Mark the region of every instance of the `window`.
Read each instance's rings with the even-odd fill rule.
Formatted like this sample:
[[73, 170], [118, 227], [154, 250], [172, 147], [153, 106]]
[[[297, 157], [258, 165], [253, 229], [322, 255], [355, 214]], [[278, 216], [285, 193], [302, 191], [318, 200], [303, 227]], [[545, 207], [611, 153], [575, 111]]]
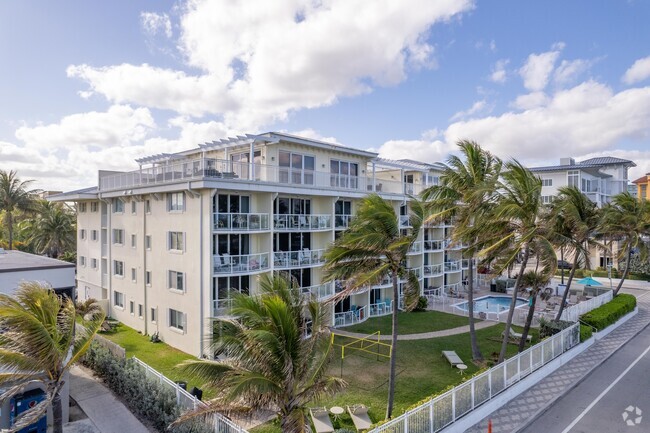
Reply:
[[548, 196], [541, 196], [543, 205], [544, 204], [549, 204], [553, 202], [555, 198], [555, 196], [550, 195]]
[[335, 204], [335, 211], [334, 209], [335, 217], [335, 228], [339, 229], [348, 228], [351, 217], [351, 212], [352, 202], [344, 200], [338, 200]]
[[430, 174], [426, 174], [424, 175], [425, 185], [438, 185], [439, 183], [439, 177], [438, 175]]
[[91, 202], [90, 205], [90, 211], [93, 212], [97, 212], [98, 210], [98, 203], [96, 202]]
[[124, 230], [122, 229], [113, 229], [112, 232], [112, 236], [113, 244], [117, 244], [122, 245], [124, 242]]
[[156, 323], [157, 319], [157, 308], [154, 307], [150, 309], [150, 314], [151, 322]]
[[168, 274], [168, 287], [173, 290], [184, 291], [184, 273], [170, 270]]
[[330, 160], [331, 186], [335, 187], [350, 188], [357, 188], [358, 182], [357, 175], [358, 177], [358, 164], [346, 161]]
[[150, 214], [151, 214], [151, 203], [149, 199], [146, 199], [144, 203], [145, 211], [145, 213]]
[[217, 301], [217, 308], [224, 304], [230, 304], [227, 302], [223, 302], [230, 299], [232, 293], [238, 293], [249, 294], [250, 282], [250, 276], [246, 275], [241, 276], [221, 277], [214, 277], [212, 287], [212, 299]]
[[135, 200], [134, 200], [132, 201], [131, 202], [131, 212], [132, 214], [136, 214], [137, 204]]
[[85, 203], [79, 203], [79, 212], [81, 213], [85, 213], [87, 208], [87, 204]]
[[250, 197], [246, 196], [223, 194], [214, 195], [213, 204], [213, 213], [250, 213]]
[[151, 250], [151, 248], [152, 240], [151, 235], [145, 235], [145, 247], [147, 250]]
[[145, 283], [147, 286], [151, 286], [151, 273], [150, 271], [146, 271], [145, 274]]
[[282, 197], [278, 197], [276, 200], [275, 209], [275, 213], [278, 215], [292, 214], [297, 215], [311, 215], [311, 203], [310, 199], [305, 199]]
[[184, 232], [168, 232], [168, 249], [176, 251], [184, 251]]
[[114, 306], [118, 307], [119, 308], [124, 308], [124, 294], [116, 291], [114, 293]]
[[567, 183], [569, 187], [575, 187], [579, 188], [580, 186], [580, 175], [578, 170], [571, 170], [567, 172]]
[[97, 265], [98, 263], [96, 258], [91, 258], [91, 268], [93, 269], [97, 269]]
[[113, 213], [123, 213], [124, 211], [124, 204], [123, 200], [119, 198], [115, 198], [113, 201]]
[[176, 193], [168, 193], [168, 210], [172, 212], [184, 211], [184, 192], [178, 192]]
[[542, 179], [542, 186], [545, 187], [549, 187], [553, 185], [552, 180], [553, 179]]
[[85, 267], [86, 265], [86, 257], [84, 256], [80, 256], [79, 259], [80, 266]]
[[131, 237], [131, 246], [132, 248], [136, 248], [137, 235], [136, 234], [132, 234]]
[[173, 309], [169, 309], [169, 327], [176, 329], [180, 331], [185, 331], [185, 314], [179, 311]]
[[113, 262], [113, 274], [116, 276], [123, 277], [124, 275], [124, 262], [115, 260]]
[[79, 232], [80, 239], [86, 239], [86, 230], [84, 229], [80, 229]]
[[138, 316], [139, 318], [143, 318], [143, 306], [142, 304], [138, 304]]
[[137, 280], [137, 269], [135, 268], [131, 268], [131, 279], [134, 284]]
[[98, 239], [98, 231], [96, 230], [91, 230], [91, 240], [93, 241], [97, 241]]
[[279, 159], [279, 181], [282, 183], [305, 184], [314, 184], [314, 178], [315, 160], [314, 156], [308, 156], [280, 150], [278, 155]]
[[135, 306], [134, 301], [130, 301], [129, 304], [129, 311], [131, 315], [134, 315], [135, 310]]

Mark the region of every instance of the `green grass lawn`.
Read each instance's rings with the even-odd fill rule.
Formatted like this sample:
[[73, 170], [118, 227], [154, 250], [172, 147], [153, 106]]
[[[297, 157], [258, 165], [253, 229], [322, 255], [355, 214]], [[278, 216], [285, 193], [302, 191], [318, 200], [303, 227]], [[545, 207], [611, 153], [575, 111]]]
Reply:
[[[468, 318], [462, 316], [435, 311], [423, 311], [419, 312], [398, 312], [399, 335], [430, 332], [454, 328], [464, 326], [468, 324]], [[353, 332], [365, 334], [369, 334], [380, 331], [381, 335], [390, 335], [392, 328], [392, 315], [387, 315], [378, 317], [371, 318], [362, 323], [343, 328], [343, 330]]]

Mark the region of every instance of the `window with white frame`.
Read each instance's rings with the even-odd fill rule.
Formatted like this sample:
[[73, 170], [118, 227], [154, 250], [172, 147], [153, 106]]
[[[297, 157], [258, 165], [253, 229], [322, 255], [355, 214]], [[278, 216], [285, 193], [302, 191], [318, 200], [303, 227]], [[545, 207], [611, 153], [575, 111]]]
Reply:
[[131, 279], [133, 283], [137, 282], [137, 269], [135, 268], [131, 268]]
[[134, 301], [130, 301], [129, 304], [129, 311], [131, 315], [134, 315], [135, 311], [135, 305]]
[[113, 244], [117, 244], [122, 245], [124, 244], [124, 230], [122, 229], [112, 229], [112, 240]]
[[156, 307], [152, 307], [150, 310], [150, 318], [151, 322], [156, 323], [157, 321], [157, 309]]
[[97, 212], [98, 210], [98, 203], [96, 202], [91, 202], [90, 205], [90, 211], [93, 212]]
[[151, 272], [149, 271], [145, 271], [145, 283], [147, 286], [151, 286], [151, 281], [152, 277], [151, 276]]
[[185, 273], [171, 270], [168, 273], [168, 288], [172, 290], [184, 291], [184, 274]]
[[113, 213], [123, 213], [124, 211], [124, 201], [120, 198], [116, 198], [114, 199], [113, 200]]
[[150, 250], [151, 250], [152, 240], [152, 239], [151, 235], [145, 235], [144, 243], [145, 245], [145, 249]]
[[84, 229], [80, 229], [79, 231], [79, 235], [80, 239], [84, 240], [85, 238], [86, 240], [86, 230]]
[[171, 212], [178, 212], [184, 210], [185, 197], [184, 192], [178, 192], [174, 193], [168, 193], [168, 210]]
[[113, 274], [116, 276], [123, 277], [124, 275], [124, 262], [122, 261], [114, 260], [113, 263]]
[[181, 331], [185, 332], [185, 314], [180, 311], [169, 308], [169, 327]]
[[142, 304], [138, 304], [138, 316], [139, 318], [143, 318], [144, 310], [143, 311], [143, 306]]
[[91, 240], [93, 241], [97, 241], [98, 239], [98, 230], [91, 230]]
[[114, 299], [113, 301], [115, 306], [119, 308], [124, 308], [124, 294], [120, 292], [116, 291], [114, 291]]
[[542, 180], [542, 186], [545, 187], [549, 187], [553, 185], [552, 180], [553, 179], [547, 178], [543, 179]]
[[97, 269], [98, 262], [96, 258], [91, 258], [91, 268], [93, 269]]
[[81, 213], [85, 213], [87, 208], [87, 204], [85, 203], [79, 203], [79, 212]]
[[280, 168], [279, 173], [279, 180], [281, 183], [304, 184], [314, 184], [315, 156], [304, 155], [292, 152], [280, 150], [278, 154], [278, 164]]
[[132, 202], [131, 200], [131, 212], [132, 214], [136, 214], [137, 207], [137, 203], [134, 199]]
[[137, 235], [136, 234], [132, 234], [131, 237], [131, 246], [132, 248], [136, 248], [137, 239]]
[[551, 195], [543, 196], [545, 195], [541, 196], [542, 202], [544, 204], [549, 204], [553, 202], [555, 198], [555, 196]]
[[86, 265], [86, 257], [84, 256], [79, 256], [79, 260], [80, 266], [85, 267]]
[[575, 187], [580, 188], [580, 174], [579, 170], [569, 170], [567, 173], [567, 183], [569, 187]]
[[183, 232], [168, 232], [168, 249], [176, 251], [184, 251], [184, 237], [185, 237]]

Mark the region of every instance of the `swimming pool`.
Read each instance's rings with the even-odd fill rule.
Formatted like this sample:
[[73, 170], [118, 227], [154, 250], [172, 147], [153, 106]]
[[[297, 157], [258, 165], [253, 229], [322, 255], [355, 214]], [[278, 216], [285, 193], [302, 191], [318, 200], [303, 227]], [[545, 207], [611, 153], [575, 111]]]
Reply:
[[[509, 296], [485, 296], [474, 300], [474, 312], [495, 313], [507, 310], [509, 308], [511, 299]], [[468, 302], [466, 301], [453, 305], [457, 308], [463, 311], [467, 311], [468, 307]], [[520, 307], [527, 304], [528, 301], [522, 298], [517, 298], [516, 307]]]

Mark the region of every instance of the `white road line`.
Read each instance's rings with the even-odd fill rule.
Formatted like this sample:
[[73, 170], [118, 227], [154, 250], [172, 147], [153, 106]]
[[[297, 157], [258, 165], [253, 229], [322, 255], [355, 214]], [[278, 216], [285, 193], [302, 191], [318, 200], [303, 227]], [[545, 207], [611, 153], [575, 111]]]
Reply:
[[650, 350], [650, 346], [648, 346], [645, 351], [630, 364], [627, 369], [620, 374], [596, 399], [592, 401], [582, 413], [576, 417], [572, 423], [561, 432], [563, 433], [567, 433], [589, 412], [610, 390], [632, 369]]

